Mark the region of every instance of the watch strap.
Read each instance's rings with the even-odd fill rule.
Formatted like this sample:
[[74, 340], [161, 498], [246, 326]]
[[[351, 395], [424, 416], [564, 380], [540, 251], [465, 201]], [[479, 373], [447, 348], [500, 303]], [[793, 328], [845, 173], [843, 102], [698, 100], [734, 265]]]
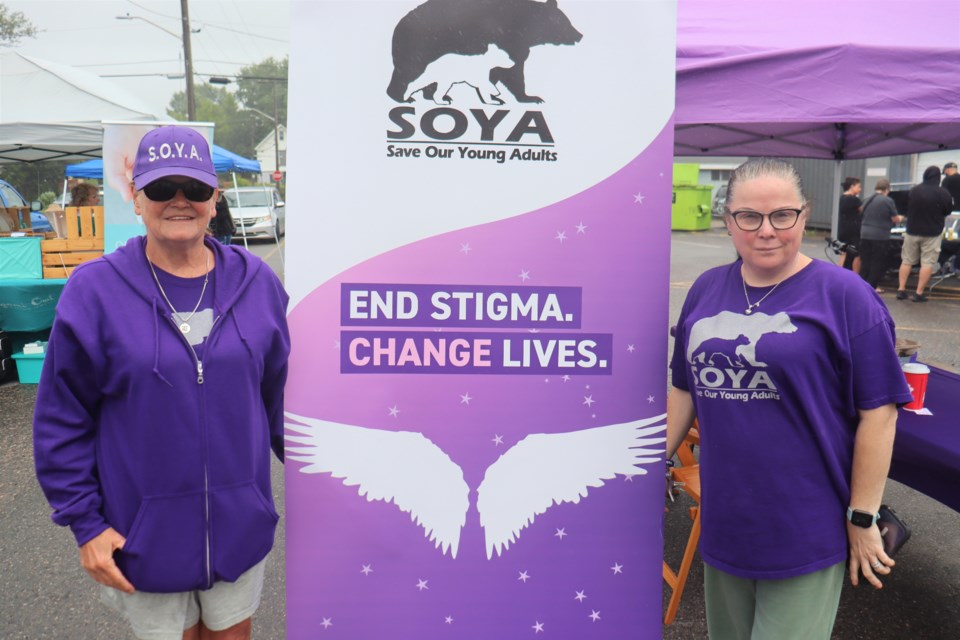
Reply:
[[[857, 526], [865, 528], [870, 528], [876, 523], [879, 518], [879, 513], [872, 513], [860, 510], [856, 510], [851, 507], [848, 507], [847, 512], [847, 520]], [[864, 518], [869, 518], [870, 520], [869, 525]], [[855, 514], [862, 517], [855, 518]]]

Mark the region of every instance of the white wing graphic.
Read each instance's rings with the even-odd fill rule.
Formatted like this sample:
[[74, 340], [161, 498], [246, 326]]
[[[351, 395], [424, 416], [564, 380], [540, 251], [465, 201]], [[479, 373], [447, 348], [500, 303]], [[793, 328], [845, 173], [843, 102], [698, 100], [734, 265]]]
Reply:
[[665, 442], [665, 437], [650, 437], [665, 431], [664, 414], [646, 420], [558, 434], [531, 434], [508, 450], [486, 470], [484, 478], [478, 489], [477, 507], [485, 534], [487, 558], [491, 559], [494, 549], [500, 556], [519, 536], [521, 531], [553, 505], [568, 502], [578, 503], [588, 492], [588, 487], [599, 487], [617, 474], [631, 475], [646, 474], [645, 470], [635, 465], [661, 462], [665, 448], [655, 446]]
[[299, 470], [304, 473], [329, 473], [348, 486], [358, 486], [358, 493], [369, 501], [380, 500], [393, 503], [402, 511], [410, 514], [411, 520], [424, 528], [426, 536], [445, 554], [449, 548], [452, 557], [456, 558], [461, 532], [469, 505], [469, 488], [464, 479], [462, 469], [443, 451], [420, 433], [380, 430], [325, 421], [286, 413], [286, 449], [289, 459], [307, 464]]

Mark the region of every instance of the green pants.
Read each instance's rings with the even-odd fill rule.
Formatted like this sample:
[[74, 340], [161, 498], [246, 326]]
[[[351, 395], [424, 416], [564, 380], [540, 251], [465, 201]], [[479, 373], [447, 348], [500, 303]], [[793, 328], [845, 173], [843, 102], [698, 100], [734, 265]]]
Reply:
[[847, 562], [843, 562], [810, 574], [779, 580], [751, 580], [734, 576], [704, 564], [706, 611], [709, 637], [713, 640], [829, 640], [836, 617]]

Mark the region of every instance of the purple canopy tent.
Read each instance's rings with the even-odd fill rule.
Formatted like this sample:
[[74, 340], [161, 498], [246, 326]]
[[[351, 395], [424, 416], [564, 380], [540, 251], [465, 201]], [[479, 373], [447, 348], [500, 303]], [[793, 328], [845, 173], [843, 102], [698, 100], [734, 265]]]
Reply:
[[804, 0], [800, 2], [775, 2], [767, 0], [678, 0], [677, 80], [675, 150], [677, 155], [762, 155], [836, 159], [873, 157], [945, 149], [960, 148], [960, 2], [937, 0]]
[[837, 159], [835, 174], [838, 185], [842, 160], [960, 148], [960, 3], [956, 0], [805, 0], [798, 2], [762, 0], [678, 0], [677, 79], [675, 121], [675, 154], [679, 156], [771, 156]]

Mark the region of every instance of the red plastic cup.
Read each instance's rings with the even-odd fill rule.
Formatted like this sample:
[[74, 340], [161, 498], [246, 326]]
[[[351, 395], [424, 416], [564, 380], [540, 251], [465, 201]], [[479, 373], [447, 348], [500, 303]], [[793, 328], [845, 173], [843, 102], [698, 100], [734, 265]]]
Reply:
[[930, 370], [926, 365], [914, 362], [903, 364], [903, 370], [908, 384], [914, 399], [903, 407], [912, 410], [921, 410], [924, 406], [925, 397]]

